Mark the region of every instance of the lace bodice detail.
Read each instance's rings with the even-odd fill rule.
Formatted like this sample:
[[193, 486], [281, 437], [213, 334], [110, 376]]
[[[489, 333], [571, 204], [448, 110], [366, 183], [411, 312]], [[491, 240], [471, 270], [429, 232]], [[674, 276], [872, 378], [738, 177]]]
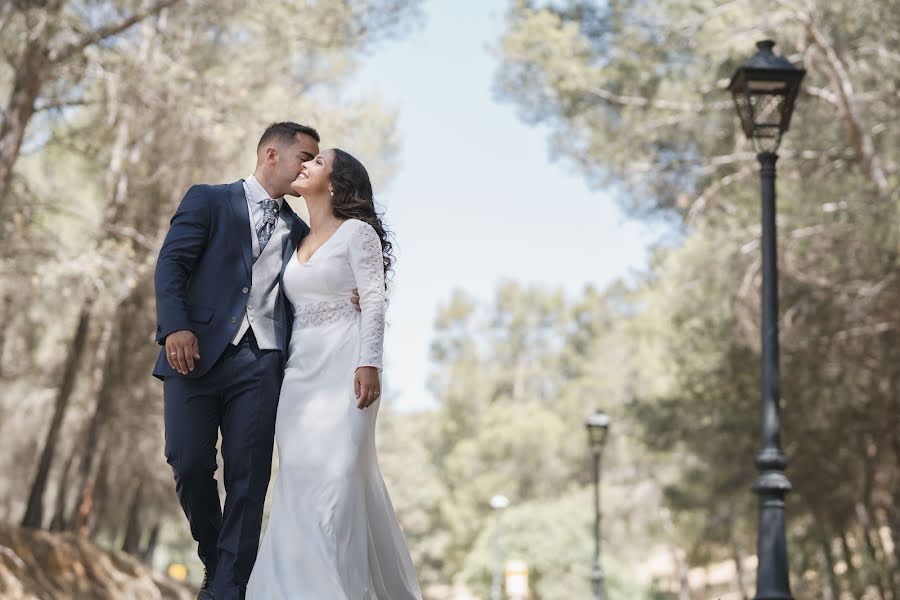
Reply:
[[[294, 329], [303, 329], [359, 319], [360, 350], [357, 365], [383, 368], [383, 342], [385, 330], [386, 298], [382, 248], [377, 232], [367, 223], [356, 219], [350, 219], [342, 224], [338, 229], [310, 258], [305, 264], [300, 264], [295, 255], [284, 276], [284, 291], [294, 310]], [[361, 309], [358, 313], [350, 301], [354, 287], [359, 290]]]
[[325, 301], [302, 305], [295, 311], [295, 328], [308, 328], [337, 322], [343, 320], [355, 320], [357, 315], [356, 309], [351, 301], [344, 300], [342, 301]]

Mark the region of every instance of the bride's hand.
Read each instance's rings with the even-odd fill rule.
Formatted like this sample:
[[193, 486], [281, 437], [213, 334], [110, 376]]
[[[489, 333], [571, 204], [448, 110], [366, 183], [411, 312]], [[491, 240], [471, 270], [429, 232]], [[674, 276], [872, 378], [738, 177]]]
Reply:
[[370, 366], [364, 366], [356, 369], [354, 379], [354, 387], [359, 409], [363, 409], [374, 403], [380, 396], [381, 390], [378, 369]]

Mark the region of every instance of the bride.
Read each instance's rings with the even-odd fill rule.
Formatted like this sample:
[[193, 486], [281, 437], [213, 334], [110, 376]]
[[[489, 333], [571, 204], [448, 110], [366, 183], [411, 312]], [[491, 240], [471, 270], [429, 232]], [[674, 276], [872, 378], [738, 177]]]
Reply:
[[[385, 275], [392, 262], [391, 245], [374, 207], [372, 187], [365, 167], [349, 153], [333, 148], [306, 162], [291, 187], [308, 202], [311, 229], [282, 273], [282, 288], [293, 309], [293, 326], [276, 419], [276, 436], [280, 465], [275, 485], [269, 524], [247, 587], [248, 600], [393, 600], [422, 599], [415, 571], [378, 465], [375, 446], [375, 427], [381, 389], [380, 378], [386, 306]], [[359, 292], [359, 312], [351, 301], [355, 287]]]

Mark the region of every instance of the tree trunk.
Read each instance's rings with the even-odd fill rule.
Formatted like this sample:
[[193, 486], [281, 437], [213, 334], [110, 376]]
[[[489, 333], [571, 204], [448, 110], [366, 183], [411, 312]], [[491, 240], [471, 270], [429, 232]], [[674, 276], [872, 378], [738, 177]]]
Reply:
[[54, 514], [49, 527], [49, 531], [61, 531], [65, 528], [66, 518], [66, 511], [71, 472], [75, 454], [71, 453], [66, 461], [61, 479], [57, 491]]
[[[109, 383], [111, 367], [109, 358], [111, 354], [110, 349], [113, 344], [112, 337], [113, 326], [119, 319], [106, 321], [98, 344], [94, 374], [95, 388], [93, 395], [97, 397], [97, 404], [88, 425], [87, 431], [81, 448], [77, 479], [78, 483], [77, 497], [80, 498], [79, 505], [83, 505], [87, 495], [93, 486], [92, 475], [94, 460], [100, 446], [103, 429], [110, 412], [112, 395]], [[79, 525], [85, 523], [86, 517], [80, 517], [72, 520], [68, 524], [70, 529], [78, 529], [87, 537], [88, 528]]]
[[843, 557], [847, 568], [846, 572], [850, 590], [850, 594], [853, 600], [859, 600], [862, 596], [864, 592], [864, 586], [856, 567], [853, 563], [853, 555], [848, 542], [846, 532], [840, 532], [840, 538]]
[[152, 528], [146, 545], [140, 553], [141, 560], [145, 563], [152, 566], [153, 556], [158, 545], [159, 538], [161, 527], [159, 523], [156, 523]]
[[744, 566], [744, 560], [745, 556], [741, 549], [739, 543], [735, 540], [731, 539], [732, 555], [735, 564], [736, 572], [736, 588], [742, 600], [748, 600], [749, 596], [747, 592], [747, 575]]
[[822, 531], [820, 542], [821, 547], [822, 565], [820, 571], [820, 584], [822, 587], [822, 600], [834, 600], [840, 596], [840, 588], [835, 571], [835, 563], [832, 551], [832, 545], [831, 541], [826, 533]]
[[[8, 315], [11, 313], [13, 301], [11, 294], [5, 294], [3, 298], [2, 308], [0, 308], [0, 317], [3, 323], [9, 323]], [[6, 336], [9, 326], [0, 327], [0, 377], [3, 377], [4, 367], [3, 369], [4, 363], [6, 340]]]
[[54, 412], [43, 448], [38, 467], [30, 492], [25, 515], [21, 526], [37, 528], [43, 527], [43, 498], [66, 410], [70, 402], [76, 379], [85, 352], [94, 298], [87, 298], [82, 306], [75, 334], [70, 345], [61, 383], [57, 393]]
[[683, 551], [680, 548], [674, 547], [672, 553], [678, 579], [678, 600], [691, 600], [691, 591], [689, 579], [689, 571], [684, 559]]
[[864, 502], [858, 502], [856, 506], [857, 513], [860, 524], [860, 534], [865, 542], [865, 546], [870, 559], [871, 571], [871, 579], [876, 583], [880, 596], [884, 599], [897, 597], [893, 588], [892, 575], [887, 569], [890, 559], [883, 551], [877, 531], [877, 524], [873, 523], [870, 516], [874, 513], [868, 508], [871, 504], [871, 495], [866, 495]]
[[[885, 508], [889, 531], [893, 547], [892, 557], [887, 562], [891, 567], [893, 587], [895, 591], [895, 600], [900, 600], [900, 547], [900, 373], [895, 372], [890, 379], [891, 383], [890, 396], [893, 400], [893, 433], [890, 437], [893, 454], [893, 462], [894, 474], [891, 479], [892, 487], [891, 500]], [[893, 350], [896, 354], [896, 345]]]
[[83, 516], [79, 516], [78, 528], [88, 530], [90, 539], [96, 543], [105, 524], [107, 510], [109, 502], [109, 487], [108, 476], [110, 468], [110, 457], [108, 447], [101, 452], [102, 458], [92, 485], [87, 489], [91, 491], [93, 512]]
[[49, 65], [49, 42], [54, 24], [58, 22], [60, 2], [55, 1], [39, 14], [35, 11], [25, 9], [26, 28], [28, 40], [12, 68], [13, 76], [11, 91], [0, 122], [0, 214], [8, 203], [7, 195], [12, 179], [13, 169], [19, 154], [28, 124], [35, 111], [35, 102], [45, 82]]
[[138, 485], [134, 493], [128, 514], [128, 522], [122, 548], [123, 551], [136, 556], [140, 554], [140, 541], [142, 536], [142, 532], [140, 520], [140, 513], [142, 505], [144, 481], [142, 480]]
[[870, 581], [874, 582], [882, 599], [886, 598], [885, 588], [891, 587], [886, 582], [885, 573], [883, 567], [887, 563], [881, 561], [876, 546], [877, 542], [872, 539], [873, 535], [877, 536], [877, 532], [873, 531], [874, 524], [872, 523], [870, 507], [872, 506], [877, 464], [880, 459], [880, 450], [878, 444], [869, 433], [858, 434], [859, 454], [863, 460], [862, 471], [863, 477], [861, 495], [861, 500], [856, 502], [855, 507], [857, 518], [860, 524], [860, 534], [864, 547], [869, 559], [865, 564], [866, 586]]

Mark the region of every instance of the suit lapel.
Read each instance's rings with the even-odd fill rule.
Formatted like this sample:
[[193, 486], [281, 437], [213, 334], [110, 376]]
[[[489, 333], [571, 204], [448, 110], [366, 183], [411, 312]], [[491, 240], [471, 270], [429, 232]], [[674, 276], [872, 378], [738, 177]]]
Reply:
[[246, 195], [244, 194], [243, 179], [229, 185], [229, 197], [230, 203], [241, 229], [238, 238], [240, 240], [242, 253], [245, 266], [249, 276], [252, 270], [252, 249], [250, 235], [250, 218]]

